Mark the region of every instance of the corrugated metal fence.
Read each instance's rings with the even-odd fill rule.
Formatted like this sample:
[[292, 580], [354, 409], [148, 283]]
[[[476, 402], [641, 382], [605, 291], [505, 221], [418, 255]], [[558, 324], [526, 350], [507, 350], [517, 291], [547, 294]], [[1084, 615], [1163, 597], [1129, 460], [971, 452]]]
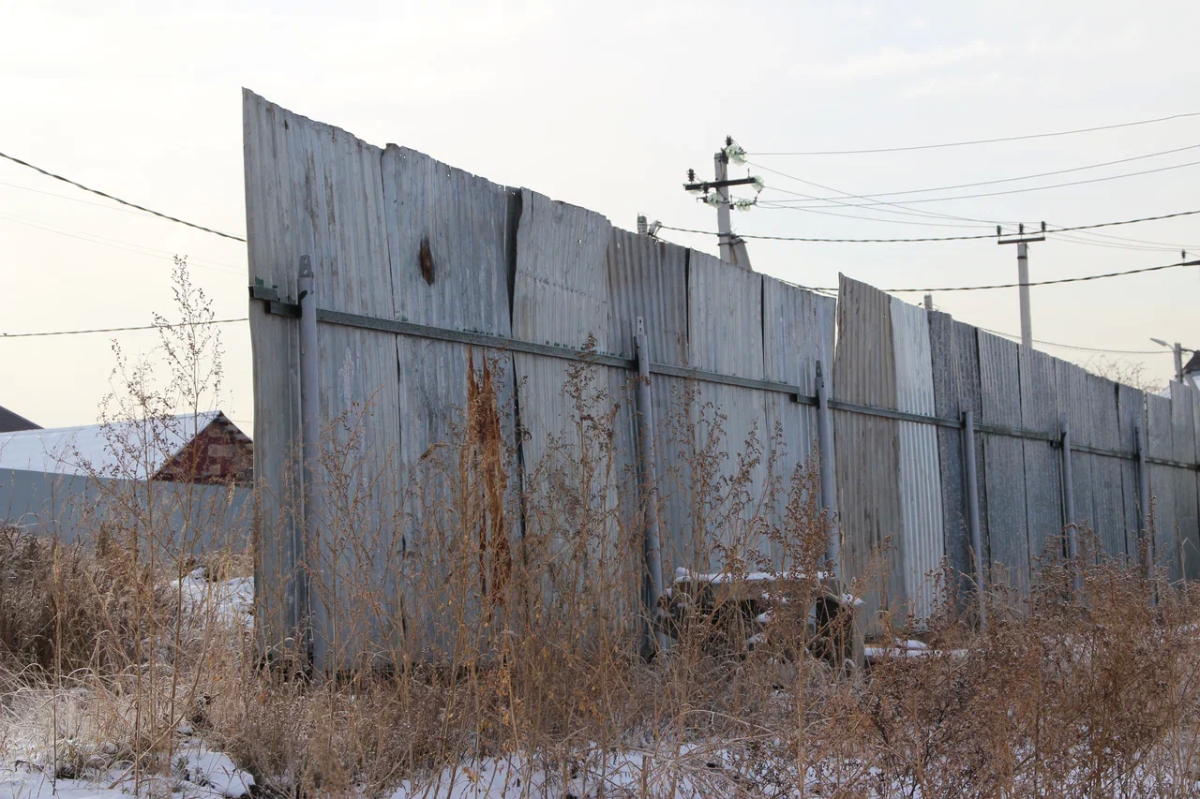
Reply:
[[[375, 148], [338, 129], [308, 120], [246, 92], [244, 98], [246, 181], [255, 377], [260, 625], [263, 635], [283, 641], [306, 611], [301, 580], [325, 580], [319, 623], [341, 630], [343, 651], [379, 651], [422, 619], [389, 626], [415, 592], [437, 589], [440, 544], [417, 533], [463, 526], [440, 500], [450, 488], [437, 479], [412, 480], [419, 464], [466, 425], [481, 443], [460, 462], [461, 478], [479, 490], [485, 542], [475, 578], [486, 587], [504, 579], [517, 543], [543, 535], [546, 556], [607, 563], [620, 536], [603, 536], [582, 546], [539, 514], [508, 524], [500, 510], [542, 490], [553, 502], [580, 502], [612, 528], [638, 527], [641, 467], [652, 453], [656, 462], [664, 571], [788, 564], [769, 530], [781, 522], [786, 483], [818, 446], [817, 372], [832, 376], [833, 456], [842, 576], [860, 577], [886, 542], [880, 577], [864, 585], [868, 615], [921, 619], [934, 611], [939, 585], [965, 589], [980, 557], [990, 578], [1026, 591], [1042, 557], [1061, 555], [1063, 524], [1089, 524], [1105, 553], [1137, 562], [1149, 508], [1139, 489], [1139, 456], [1148, 466], [1156, 561], [1179, 579], [1200, 573], [1197, 451], [1200, 404], [1189, 387], [1173, 384], [1170, 398], [1149, 396], [843, 277], [836, 301], [679, 247], [616, 229], [600, 215], [525, 190], [499, 186], [402, 147]], [[297, 308], [307, 302], [319, 322], [319, 414], [324, 433], [356, 455], [354, 473], [322, 498], [326, 521], [305, 531], [295, 456], [301, 428]], [[590, 363], [609, 410], [612, 436], [596, 441], [580, 419], [596, 410], [566, 388], [582, 357]], [[963, 451], [963, 413], [974, 413], [981, 552], [972, 552]], [[630, 386], [637, 364], [633, 331], [641, 318], [649, 344], [650, 408], [635, 409]], [[370, 587], [391, 602], [372, 624], [338, 624], [366, 600], [353, 585]], [[345, 527], [351, 517], [395, 533], [352, 545]], [[315, 296], [300, 298], [296, 278], [301, 255], [311, 256]], [[654, 453], [638, 451], [638, 411], [654, 417]], [[1061, 480], [1063, 428], [1070, 428], [1072, 483]], [[586, 496], [567, 497], [556, 489], [583, 475], [593, 482]], [[725, 487], [746, 501], [724, 501], [716, 514], [711, 493]], [[573, 572], [565, 567], [551, 579], [562, 590]], [[286, 598], [267, 608], [267, 587]], [[362, 509], [363, 487], [378, 501]]]

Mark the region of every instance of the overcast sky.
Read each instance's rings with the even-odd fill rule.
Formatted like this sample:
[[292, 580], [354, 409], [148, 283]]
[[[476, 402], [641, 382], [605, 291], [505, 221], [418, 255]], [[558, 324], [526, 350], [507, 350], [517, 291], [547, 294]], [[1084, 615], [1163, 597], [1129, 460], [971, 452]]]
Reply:
[[[243, 85], [298, 113], [345, 128], [373, 144], [401, 143], [504, 184], [524, 186], [603, 213], [619, 226], [633, 228], [638, 212], [676, 226], [713, 230], [716, 216], [679, 187], [688, 167], [710, 173], [714, 151], [730, 133], [751, 153], [890, 147], [1061, 130], [1200, 111], [1199, 3], [1140, 4], [1019, 2], [871, 3], [453, 3], [121, 3], [116, 11], [94, 3], [8, 2], [0, 25], [0, 150], [144, 205], [235, 234], [245, 231], [240, 89]], [[171, 309], [171, 255], [188, 255], [220, 318], [247, 314], [244, 246], [123, 209], [0, 160], [0, 333], [140, 325]], [[1127, 158], [1200, 143], [1199, 117], [1118, 130], [984, 146], [856, 156], [750, 157], [760, 165], [856, 195], [1003, 179]], [[1033, 337], [1055, 342], [1130, 350], [1154, 349], [1150, 336], [1200, 347], [1196, 318], [1200, 271], [1193, 269], [1033, 290]], [[882, 287], [975, 284], [1015, 281], [1015, 249], [986, 241], [914, 244], [749, 243], [755, 269], [805, 285], [833, 286], [839, 271]], [[914, 205], [912, 209], [983, 220], [1072, 225], [1200, 209], [1200, 165], [1072, 187]], [[1, 404], [47, 426], [92, 423], [109, 384], [112, 335], [0, 340]], [[987, 232], [961, 220], [833, 206], [822, 213], [759, 208], [735, 217], [739, 232], [814, 237], [943, 236]], [[1168, 245], [1160, 250], [1053, 241], [1030, 246], [1033, 280], [1144, 267], [1178, 260], [1178, 244], [1200, 245], [1200, 216], [1100, 231]], [[1016, 290], [934, 294], [935, 305], [969, 323], [1019, 333]], [[248, 429], [253, 415], [248, 328], [225, 325], [227, 391], [221, 406]], [[1200, 149], [1060, 176], [949, 192], [958, 195], [1072, 181], [1200, 161]], [[751, 166], [768, 180], [763, 200], [832, 193]], [[1172, 362], [1165, 353], [1127, 358], [1165, 380]], [[151, 351], [156, 334], [131, 331], [118, 339], [132, 353]], [[715, 253], [715, 238], [664, 231], [664, 237]], [[1089, 354], [1045, 346], [1055, 355], [1085, 363]], [[829, 211], [921, 224], [845, 218]]]

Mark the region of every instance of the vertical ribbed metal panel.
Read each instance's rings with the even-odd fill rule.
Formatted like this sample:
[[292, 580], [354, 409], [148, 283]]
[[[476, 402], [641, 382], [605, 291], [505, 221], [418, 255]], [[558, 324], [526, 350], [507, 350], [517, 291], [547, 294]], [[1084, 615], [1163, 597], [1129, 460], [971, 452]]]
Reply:
[[[1022, 441], [1025, 476], [1027, 529], [1031, 556], [1035, 565], [1041, 558], [1060, 556], [1063, 526], [1061, 496], [1061, 457], [1049, 442]], [[1045, 353], [1020, 346], [1019, 353], [1021, 405], [1021, 427], [1053, 435], [1058, 429], [1058, 406], [1056, 384], [1055, 359]]]
[[[678, 366], [687, 366], [687, 249], [621, 230], [614, 229], [607, 255], [610, 320], [609, 345], [623, 357], [636, 357], [634, 334], [637, 317], [643, 318], [652, 362]], [[669, 575], [679, 566], [691, 566], [682, 542], [691, 540], [692, 520], [692, 484], [689, 454], [694, 443], [686, 428], [690, 418], [686, 380], [651, 374], [651, 400], [654, 416], [663, 572]]]
[[[1200, 393], [1191, 387], [1193, 418], [1192, 433], [1195, 446], [1193, 457], [1185, 461], [1189, 463], [1200, 463]], [[1197, 483], [1197, 494], [1199, 500], [1200, 498], [1200, 472], [1191, 472], [1193, 482]], [[1200, 557], [1196, 559], [1200, 563]]]
[[[1131, 563], [1140, 563], [1140, 539], [1142, 523], [1142, 513], [1139, 484], [1138, 465], [1136, 459], [1120, 460], [1122, 500], [1124, 511], [1125, 548]], [[1144, 392], [1122, 384], [1118, 386], [1118, 420], [1120, 450], [1134, 454], [1138, 447], [1137, 424], [1146, 431], [1145, 410], [1145, 397]]]
[[[935, 607], [937, 587], [945, 553], [940, 469], [936, 428], [926, 424], [901, 421], [898, 425], [900, 464], [900, 480], [904, 538], [902, 549], [905, 589], [914, 615], [919, 620], [928, 619]], [[892, 297], [891, 310], [897, 386], [897, 410], [932, 416], [935, 410], [929, 326], [926, 310]]]
[[[1196, 472], [1181, 468], [1172, 468], [1175, 486], [1176, 520], [1179, 530], [1185, 577], [1189, 580], [1200, 579], [1200, 531], [1198, 523]], [[1177, 461], [1191, 464], [1196, 462], [1194, 403], [1195, 390], [1184, 384], [1172, 381], [1170, 389], [1172, 410], [1172, 458]]]
[[[1118, 458], [1091, 455], [1091, 466], [1093, 502], [1093, 528], [1103, 553], [1108, 556], [1124, 560], [1126, 556], [1125, 514], [1121, 472], [1121, 462]], [[1117, 383], [1094, 375], [1088, 375], [1090, 394], [1091, 446], [1112, 451], [1119, 448], [1121, 440], [1119, 417]]]
[[[382, 154], [382, 180], [392, 280], [395, 287], [395, 319], [448, 329], [477, 331], [500, 336], [511, 335], [508, 280], [512, 194], [503, 187], [409, 149], [390, 145]], [[401, 442], [389, 472], [398, 474], [406, 500], [402, 570], [390, 563], [411, 608], [430, 608], [429, 597], [441, 589], [455, 565], [442, 565], [441, 542], [423, 540], [430, 530], [452, 528], [455, 522], [446, 515], [453, 502], [437, 468], [427, 457], [441, 445], [457, 446], [456, 435], [475, 431], [466, 424], [471, 379], [484, 390], [481, 399], [493, 394], [501, 440], [480, 439], [471, 445], [480, 448], [482, 468], [496, 468], [495, 480], [505, 487], [505, 506], [512, 509], [520, 484], [512, 442], [516, 441], [514, 402], [515, 382], [512, 354], [500, 350], [397, 335]], [[490, 539], [479, 541], [485, 557], [511, 557], [521, 536], [518, 524], [504, 524], [516, 515], [490, 506], [486, 512], [501, 515], [486, 531], [498, 530], [509, 539], [507, 548]], [[438, 619], [405, 619], [412, 649], [445, 644], [434, 639]], [[483, 574], [472, 581], [480, 585]]]
[[[993, 566], [992, 579], [1001, 579], [1025, 594], [1029, 587], [1030, 554], [1027, 531], [1023, 441], [1009, 437], [989, 434], [984, 436], [988, 509], [989, 547]], [[981, 331], [978, 336], [984, 423], [1013, 427], [1021, 426], [1020, 384], [1018, 344]]]
[[[771, 436], [766, 424], [764, 392], [734, 386], [697, 382], [693, 418], [696, 422], [697, 448], [703, 450], [706, 442], [718, 436], [722, 443], [720, 449], [726, 453], [716, 468], [723, 482], [734, 478], [740, 470], [740, 459], [750, 454], [750, 445], [758, 447], [760, 461], [749, 469], [747, 481], [736, 488], [743, 496], [732, 501], [745, 504], [734, 520], [706, 519], [705, 541], [697, 541], [699, 558], [716, 543], [748, 562], [757, 557], [769, 557], [770, 548], [759, 503], [764, 499], [768, 488], [765, 460], [760, 458]], [[762, 275], [734, 267], [711, 256], [692, 251], [688, 268], [689, 358], [692, 367], [724, 374], [762, 379], [763, 373]], [[709, 568], [723, 568], [726, 558], [722, 552], [709, 552]], [[720, 495], [728, 495], [728, 487], [720, 486]]]
[[[811, 396], [816, 393], [815, 378], [816, 361], [821, 361], [828, 382], [832, 377], [836, 301], [768, 277], [763, 277], [763, 309], [764, 375], [766, 379], [797, 386], [801, 393]], [[774, 523], [781, 523], [784, 517], [789, 483], [796, 468], [808, 464], [817, 473], [818, 464], [812, 461], [818, 439], [815, 407], [798, 404], [788, 395], [768, 392], [765, 396], [768, 432], [779, 436], [780, 450], [775, 453], [774, 472], [782, 484], [773, 507]], [[774, 552], [773, 563], [777, 568], [787, 568], [779, 552]]]
[[[1181, 540], [1178, 534], [1176, 515], [1175, 468], [1152, 463], [1149, 467], [1149, 477], [1154, 529], [1155, 558], [1158, 567], [1165, 567], [1169, 577], [1175, 581], [1183, 576], [1181, 561]], [[1149, 455], [1156, 458], [1173, 459], [1172, 404], [1170, 398], [1147, 394]]]
[[[254, 370], [254, 408], [272, 410], [255, 414], [253, 437], [260, 455], [254, 459], [254, 476], [259, 492], [256, 522], [258, 537], [256, 565], [256, 631], [265, 646], [277, 646], [294, 633], [297, 623], [293, 603], [284, 601], [284, 593], [290, 593], [300, 554], [293, 549], [293, 537], [300, 511], [297, 483], [292, 479], [295, 465], [291, 455], [300, 439], [298, 362], [298, 327], [290, 320], [269, 314], [250, 303], [250, 328]], [[289, 150], [292, 137], [285, 126], [286, 111], [243, 89], [244, 159], [249, 285], [259, 280], [267, 287], [277, 286], [280, 296], [295, 301], [301, 244], [287, 234], [294, 221], [296, 205], [292, 200], [292, 191], [299, 188], [291, 177]]]
[[[394, 313], [392, 276], [389, 269], [382, 193], [381, 152], [342, 130], [295, 115], [246, 91], [244, 101], [247, 150], [247, 204], [251, 244], [251, 275], [294, 301], [300, 255], [310, 255], [319, 305], [334, 310], [388, 317]], [[345, 416], [356, 421], [356, 436], [339, 435], [333, 443], [367, 474], [388, 474], [389, 457], [399, 447], [399, 420], [396, 378], [396, 342], [391, 334], [328, 326], [319, 335], [319, 408], [323, 422]], [[300, 392], [288, 375], [297, 373], [298, 361], [283, 355], [291, 339], [288, 320], [270, 319], [256, 307], [251, 315], [252, 333], [264, 346], [256, 345], [256, 430], [268, 495], [285, 497], [289, 456], [298, 442], [298, 416], [292, 416]], [[331, 516], [319, 520], [320, 540], [309, 541], [310, 564], [321, 573], [314, 577], [314, 602], [323, 601], [331, 618], [352, 605], [358, 592], [386, 590], [388, 577], [374, 551], [350, 550], [340, 539], [345, 533]], [[331, 656], [342, 664], [386, 646], [385, 631], [363, 621], [336, 626], [337, 637], [328, 641]], [[370, 519], [386, 518], [394, 492], [386, 484], [360, 490], [359, 500], [367, 505]], [[278, 509], [263, 507], [262, 553], [271, 553], [278, 544]], [[280, 573], [268, 575], [265, 561], [263, 580], [278, 589]]]
[[[1081, 446], [1091, 446], [1093, 439], [1093, 424], [1091, 416], [1092, 400], [1088, 373], [1078, 366], [1062, 361], [1056, 361], [1056, 378], [1060, 410], [1065, 413], [1070, 427], [1071, 442]], [[1074, 521], [1081, 533], [1092, 528], [1095, 519], [1092, 468], [1094, 456], [1074, 449], [1072, 455], [1072, 485], [1075, 515], [1074, 520], [1064, 519], [1064, 523]]]
[[[900, 495], [898, 423], [894, 420], [846, 412], [834, 412], [838, 504], [842, 541], [842, 558], [846, 576], [852, 579], [870, 577], [861, 588], [866, 629], [874, 634], [881, 631], [878, 611], [891, 608], [902, 615], [907, 605], [902, 571], [903, 520]], [[884, 292], [841, 275], [839, 282], [838, 323], [833, 386], [833, 397], [849, 402], [891, 409], [896, 408], [896, 368], [893, 343], [890, 299]], [[880, 548], [890, 541], [890, 549], [884, 554]], [[870, 565], [876, 567], [871, 574], [866, 573]]]
[[[580, 509], [556, 504], [568, 501], [567, 493], [585, 488], [581, 452], [599, 469], [589, 489], [592, 514], [603, 514], [607, 521], [600, 537], [593, 537], [580, 549], [567, 540], [573, 531], [541, 528], [535, 532], [552, 551], [533, 555], [546, 558], [550, 581], [572, 580], [583, 571], [611, 566], [615, 553], [615, 511], [618, 499], [615, 479], [632, 471], [631, 453], [613, 453], [617, 461], [610, 464], [602, 442], [581, 441], [576, 405], [569, 393], [573, 362], [514, 352], [520, 422], [527, 435], [520, 441], [526, 488], [535, 503], [549, 503], [543, 519], [572, 518]], [[513, 336], [524, 341], [581, 348], [591, 341], [597, 352], [608, 353], [610, 325], [606, 257], [612, 233], [611, 223], [599, 214], [522, 189], [521, 214], [518, 226], [512, 321]], [[626, 380], [627, 374], [614, 377], [606, 366], [587, 372], [592, 381], [582, 387], [586, 395], [611, 390], [615, 380]], [[562, 481], [566, 491], [555, 489], [554, 481]], [[570, 548], [570, 557], [564, 556], [559, 548]], [[589, 564], [570, 560], [587, 557]]]
[[[982, 421], [982, 402], [978, 358], [977, 332], [975, 328], [952, 319], [948, 314], [935, 312], [930, 315], [930, 335], [936, 412], [940, 417], [961, 420], [963, 411], [971, 410], [977, 420]], [[949, 564], [959, 574], [958, 589], [962, 598], [974, 580], [974, 560], [968, 523], [963, 458], [963, 435], [960, 431], [938, 428], [939, 458], [942, 474], [942, 497], [946, 551]], [[987, 533], [984, 450], [982, 435], [977, 432], [975, 446], [981, 534], [986, 549], [981, 555], [985, 565], [989, 559], [986, 551]]]

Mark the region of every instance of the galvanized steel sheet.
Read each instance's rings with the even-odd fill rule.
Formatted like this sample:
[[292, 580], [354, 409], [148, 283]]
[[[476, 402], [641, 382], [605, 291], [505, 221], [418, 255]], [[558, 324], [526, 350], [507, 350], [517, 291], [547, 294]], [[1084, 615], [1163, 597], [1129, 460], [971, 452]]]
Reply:
[[[1093, 402], [1089, 374], [1077, 365], [1058, 360], [1056, 367], [1056, 377], [1060, 409], [1065, 415], [1069, 425], [1071, 443], [1082, 446], [1091, 446], [1094, 438], [1092, 414]], [[1094, 528], [1095, 512], [1092, 469], [1094, 456], [1077, 450], [1072, 450], [1072, 491], [1075, 519], [1064, 519], [1065, 523], [1075, 523], [1079, 532], [1085, 535]]]
[[[603, 431], [581, 422], [585, 414], [603, 414], [612, 398], [612, 386], [629, 378], [623, 370], [616, 376], [609, 367], [585, 367], [577, 363], [522, 353], [514, 353], [521, 426], [527, 433], [521, 443], [527, 501], [546, 506], [537, 519], [548, 528], [531, 530], [532, 519], [526, 518], [527, 544], [549, 548], [532, 554], [550, 568], [549, 581], [573, 583], [583, 564], [573, 559], [587, 558], [593, 569], [611, 566], [616, 555], [618, 480], [633, 471], [632, 453], [610, 450]], [[518, 225], [512, 320], [513, 336], [521, 340], [581, 349], [590, 345], [597, 353], [611, 352], [607, 269], [604, 264], [612, 231], [610, 223], [598, 214], [522, 189], [521, 216]], [[562, 525], [561, 520], [579, 518], [581, 504], [604, 523], [586, 531], [587, 541], [578, 540], [578, 531]]]
[[[817, 362], [821, 362], [827, 382], [832, 378], [836, 300], [763, 276], [763, 301], [764, 379], [796, 386], [803, 395], [812, 396], [816, 393], [815, 375]], [[772, 508], [774, 524], [783, 524], [790, 482], [797, 469], [809, 468], [814, 476], [819, 475], [819, 465], [816, 459], [818, 440], [816, 407], [796, 403], [792, 397], [777, 392], [765, 395], [767, 430], [778, 447], [771, 462], [773, 476], [781, 484]], [[777, 568], [788, 568], [781, 551], [772, 552], [772, 563]]]
[[[1142, 512], [1139, 483], [1138, 462], [1134, 459], [1123, 460], [1119, 461], [1124, 514], [1124, 525], [1127, 556], [1132, 563], [1141, 563]], [[1138, 448], [1138, 428], [1146, 431], [1145, 410], [1145, 396], [1143, 392], [1121, 383], [1118, 387], [1118, 410], [1119, 444], [1121, 450], [1134, 454]]]
[[[687, 249], [614, 228], [607, 254], [610, 329], [609, 340], [616, 353], [629, 359], [637, 356], [634, 333], [639, 316], [644, 322], [651, 362], [686, 367], [688, 355], [687, 320]], [[654, 374], [650, 376], [651, 401], [655, 431], [655, 448], [663, 572], [669, 575], [679, 566], [701, 568], [689, 559], [693, 537], [693, 485], [690, 458], [694, 443], [688, 427], [691, 412], [687, 380]]]
[[[1061, 454], [1046, 441], [1022, 441], [1025, 477], [1027, 529], [1031, 556], [1035, 564], [1046, 558], [1058, 558], [1062, 553]], [[1055, 359], [1045, 353], [1029, 348], [1019, 347], [1021, 410], [1021, 427], [1053, 435], [1058, 429]]]
[[[765, 454], [769, 445], [764, 393], [753, 389], [697, 381], [695, 385], [694, 423], [698, 451], [705, 452], [715, 443], [721, 455], [714, 460], [703, 456], [693, 470], [693, 479], [708, 501], [723, 499], [718, 511], [703, 521], [708, 529], [704, 543], [712, 569], [724, 568], [731, 558], [747, 564], [771, 557], [766, 525], [770, 515], [762, 511], [772, 506], [774, 486], [768, 483]], [[713, 257], [694, 252], [690, 255], [688, 276], [689, 362], [695, 368], [742, 377], [763, 378], [762, 275], [734, 267]]]
[[[389, 317], [394, 311], [386, 243], [379, 150], [338, 129], [299, 117], [248, 92], [244, 94], [250, 277], [294, 302], [300, 255], [309, 255], [315, 275], [316, 297], [323, 308]], [[395, 337], [371, 331], [327, 327], [319, 334], [320, 408], [323, 419], [348, 419], [324, 444], [343, 452], [366, 473], [384, 475], [399, 443]], [[286, 554], [292, 526], [287, 520], [298, 499], [290, 491], [288, 453], [294, 452], [300, 429], [295, 409], [300, 393], [293, 376], [299, 372], [294, 323], [255, 310], [250, 316], [256, 364], [272, 364], [256, 381], [256, 438], [274, 458], [256, 458], [256, 475], [269, 497], [260, 510], [263, 558], [259, 582], [279, 589], [286, 586], [297, 553]], [[327, 616], [338, 616], [363, 592], [391, 591], [390, 579], [381, 558], [346, 546], [338, 495], [326, 490], [329, 499], [308, 535], [314, 604], [324, 604]], [[393, 631], [353, 614], [355, 621], [316, 631], [321, 651], [328, 650], [334, 662], [346, 662], [394, 644]], [[387, 484], [355, 488], [370, 520], [387, 518], [395, 492]], [[261, 607], [268, 642], [290, 634], [297, 620]], [[337, 476], [318, 474], [321, 482], [330, 484]], [[259, 594], [260, 604], [273, 598], [268, 591]], [[269, 553], [285, 553], [283, 563]]]
[[[1182, 540], [1177, 522], [1177, 514], [1174, 467], [1158, 464], [1149, 464], [1152, 521], [1154, 532], [1155, 562], [1161, 568], [1165, 568], [1168, 576], [1173, 580], [1182, 579]], [[1147, 394], [1148, 450], [1151, 457], [1169, 459], [1174, 458], [1172, 404], [1170, 398]]]
[[[989, 548], [992, 561], [992, 579], [1006, 582], [1022, 593], [1028, 593], [1030, 574], [1030, 554], [1027, 528], [1023, 441], [1005, 436], [988, 434], [984, 438], [988, 506]], [[1018, 344], [981, 331], [978, 336], [984, 423], [1013, 427], [1021, 426], [1021, 411]]]
[[[930, 315], [931, 358], [936, 414], [943, 418], [961, 420], [964, 411], [972, 411], [977, 424], [981, 422], [982, 402], [979, 374], [977, 335], [975, 328], [955, 320], [945, 313], [935, 312]], [[965, 598], [974, 582], [975, 555], [972, 551], [966, 499], [966, 476], [963, 461], [963, 433], [956, 430], [939, 428], [937, 432], [939, 445], [939, 460], [942, 476], [941, 485], [946, 553], [949, 565], [959, 576], [957, 587], [960, 598]], [[982, 434], [976, 433], [975, 449], [981, 536], [986, 549], [987, 535], [984, 453]], [[981, 557], [986, 566], [989, 560], [985, 550]]]
[[[1093, 514], [1093, 529], [1103, 554], [1123, 561], [1127, 557], [1124, 502], [1120, 461], [1112, 457], [1091, 455]], [[1088, 375], [1090, 394], [1091, 446], [1115, 452], [1121, 445], [1117, 384], [1101, 377]]]
[[[836, 465], [843, 574], [852, 580], [859, 580], [866, 629], [874, 634], [883, 631], [880, 610], [895, 611], [901, 624], [908, 605], [903, 576], [903, 517], [900, 493], [898, 421], [841, 411], [834, 413], [835, 444], [839, 458]], [[838, 324], [833, 387], [833, 398], [881, 408], [896, 409], [896, 370], [890, 299], [884, 292], [841, 275], [839, 282]]]
[[[1179, 530], [1184, 577], [1189, 580], [1200, 578], [1200, 527], [1198, 520], [1196, 472], [1182, 468], [1174, 468], [1176, 519]], [[1196, 390], [1187, 385], [1173, 381], [1170, 388], [1172, 411], [1172, 458], [1182, 463], [1196, 463], [1194, 407]]]
[[[901, 420], [898, 425], [901, 503], [903, 518], [903, 540], [901, 549], [906, 593], [914, 616], [920, 623], [929, 618], [934, 611], [945, 551], [940, 469], [936, 429], [931, 425]], [[934, 415], [935, 407], [928, 319], [926, 310], [892, 297], [890, 310], [892, 323], [897, 385], [897, 409], [908, 413]]]
[[[389, 566], [408, 601], [404, 607], [429, 607], [460, 564], [443, 564], [442, 540], [431, 531], [453, 529], [452, 493], [445, 484], [444, 465], [431, 456], [449, 446], [462, 455], [453, 461], [468, 471], [466, 479], [481, 487], [479, 550], [480, 571], [470, 578], [486, 596], [509, 571], [522, 534], [515, 505], [520, 484], [516, 459], [515, 380], [512, 354], [497, 349], [397, 335], [401, 440], [393, 469], [399, 476], [404, 500], [403, 562]], [[390, 145], [382, 155], [383, 191], [395, 311], [392, 318], [441, 328], [506, 336], [511, 334], [508, 285], [509, 257], [517, 208], [512, 191], [409, 149]], [[435, 646], [437, 618], [405, 619], [410, 648]]]

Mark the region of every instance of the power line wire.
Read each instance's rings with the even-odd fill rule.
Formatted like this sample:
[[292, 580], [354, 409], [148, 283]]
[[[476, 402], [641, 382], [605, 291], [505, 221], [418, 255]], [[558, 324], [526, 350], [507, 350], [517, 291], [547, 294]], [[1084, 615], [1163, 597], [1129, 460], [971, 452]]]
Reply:
[[1060, 131], [1003, 137], [908, 146], [847, 150], [779, 152], [753, 152], [754, 155], [767, 156], [815, 156], [884, 153], [967, 146], [1054, 137], [1146, 125], [1186, 118], [1200, 116], [1199, 111], [1176, 114], [1152, 119]]
[[[1171, 354], [1170, 350], [1165, 349], [1149, 350], [1128, 350], [1101, 348], [1059, 343], [1045, 340], [1031, 339], [1034, 343], [1067, 349], [1110, 354], [1133, 355], [1146, 355]], [[1017, 340], [1021, 339], [1020, 335], [980, 327], [979, 330]]]
[[[929, 217], [981, 223], [990, 226], [1004, 222], [1004, 220], [987, 220], [971, 217], [959, 216], [931, 210], [911, 208], [905, 205], [893, 202], [881, 201], [875, 206], [888, 206], [888, 208], [879, 207], [875, 209], [881, 212], [910, 216]], [[759, 164], [754, 164], [759, 168], [796, 182], [840, 194], [852, 199], [868, 200], [868, 198], [830, 186], [811, 181]], [[770, 187], [777, 191], [806, 199], [816, 200], [815, 196], [776, 187]], [[867, 203], [853, 203], [834, 199], [840, 207], [855, 208]], [[820, 207], [834, 207], [832, 206], [805, 206], [811, 210]]]
[[886, 288], [881, 291], [894, 293], [966, 291], [973, 291], [1042, 286], [1091, 281], [1159, 271], [1188, 266], [1200, 266], [1200, 260], [1193, 260], [1136, 269], [1082, 276], [1021, 283], [994, 284], [988, 285], [914, 288]]
[[[170, 259], [175, 256], [170, 252], [105, 237], [50, 225], [26, 218], [0, 212], [0, 219], [14, 223], [98, 245], [126, 251], [158, 259]], [[197, 267], [233, 274], [242, 272], [235, 265], [218, 262], [209, 262], [197, 259], [189, 259], [189, 264]]]
[[170, 329], [181, 327], [235, 323], [248, 321], [248, 317], [221, 319], [191, 323], [163, 324], [95, 329], [14, 333], [15, 334], [0, 333], [0, 339], [61, 336], [119, 332], [153, 330]]
[[[1200, 160], [1174, 165], [1077, 181], [1073, 181], [994, 192], [986, 192], [963, 195], [956, 195], [944, 197], [918, 198], [904, 201], [909, 205], [920, 203], [927, 203], [1002, 196], [1059, 188], [1086, 185], [1186, 168], [1200, 164]], [[856, 207], [869, 207], [879, 205], [892, 205], [892, 203], [872, 200], [872, 201], [852, 204]], [[834, 205], [818, 205], [807, 207], [816, 208], [839, 207]]]
[[38, 172], [44, 175], [121, 204], [169, 221], [235, 241], [246, 242], [245, 238], [213, 229], [153, 210], [137, 204], [89, 187], [66, 177], [52, 172], [0, 151], [0, 157]]
[[[855, 196], [865, 199], [870, 199], [969, 188], [1015, 182], [1090, 170], [1192, 150], [1200, 148], [1200, 143], [1170, 150], [1156, 152], [1104, 162], [1019, 176], [975, 182], [896, 191], [868, 193]], [[829, 201], [840, 199], [835, 197], [815, 197], [814, 200]], [[757, 167], [767, 169], [765, 165], [748, 162]]]
[[[904, 243], [995, 239], [1014, 234], [998, 234], [994, 233], [962, 236], [876, 239], [826, 238], [778, 236], [747, 234], [737, 233], [738, 237], [744, 239], [805, 242], [812, 243]], [[1047, 233], [1057, 233], [1087, 230], [1161, 220], [1200, 214], [1200, 210], [1191, 210], [1168, 214], [1142, 217], [1133, 219], [1048, 229]], [[663, 224], [662, 229], [680, 232], [708, 235], [718, 235], [712, 231], [677, 227]]]
[[[988, 226], [1007, 224], [1012, 225], [1017, 223], [1005, 220], [988, 220], [914, 208], [910, 209], [902, 203], [887, 202], [884, 204], [896, 210], [877, 208], [882, 212], [982, 223]], [[850, 198], [866, 200], [867, 196], [854, 194], [838, 188], [813, 182], [761, 165], [755, 165], [760, 168], [797, 182], [835, 192]], [[1183, 249], [1200, 249], [1200, 246], [1171, 244], [1096, 233], [1086, 233], [1098, 238], [1132, 242], [1160, 247], [1164, 251]], [[772, 186], [777, 191], [815, 200], [814, 196]], [[811, 207], [795, 206], [813, 213], [833, 213], [828, 211], [821, 211]], [[857, 207], [858, 204], [844, 202], [830, 197], [843, 207]], [[925, 226], [929, 224], [908, 221], [908, 224]], [[1047, 222], [1057, 228], [1062, 228], [1066, 226]], [[1082, 237], [1078, 237], [1078, 243], [1085, 243]], [[879, 219], [877, 221], [901, 221]], [[760, 206], [768, 209], [775, 206]], [[946, 223], [947, 227], [958, 226]], [[873, 217], [861, 217], [868, 220]]]

